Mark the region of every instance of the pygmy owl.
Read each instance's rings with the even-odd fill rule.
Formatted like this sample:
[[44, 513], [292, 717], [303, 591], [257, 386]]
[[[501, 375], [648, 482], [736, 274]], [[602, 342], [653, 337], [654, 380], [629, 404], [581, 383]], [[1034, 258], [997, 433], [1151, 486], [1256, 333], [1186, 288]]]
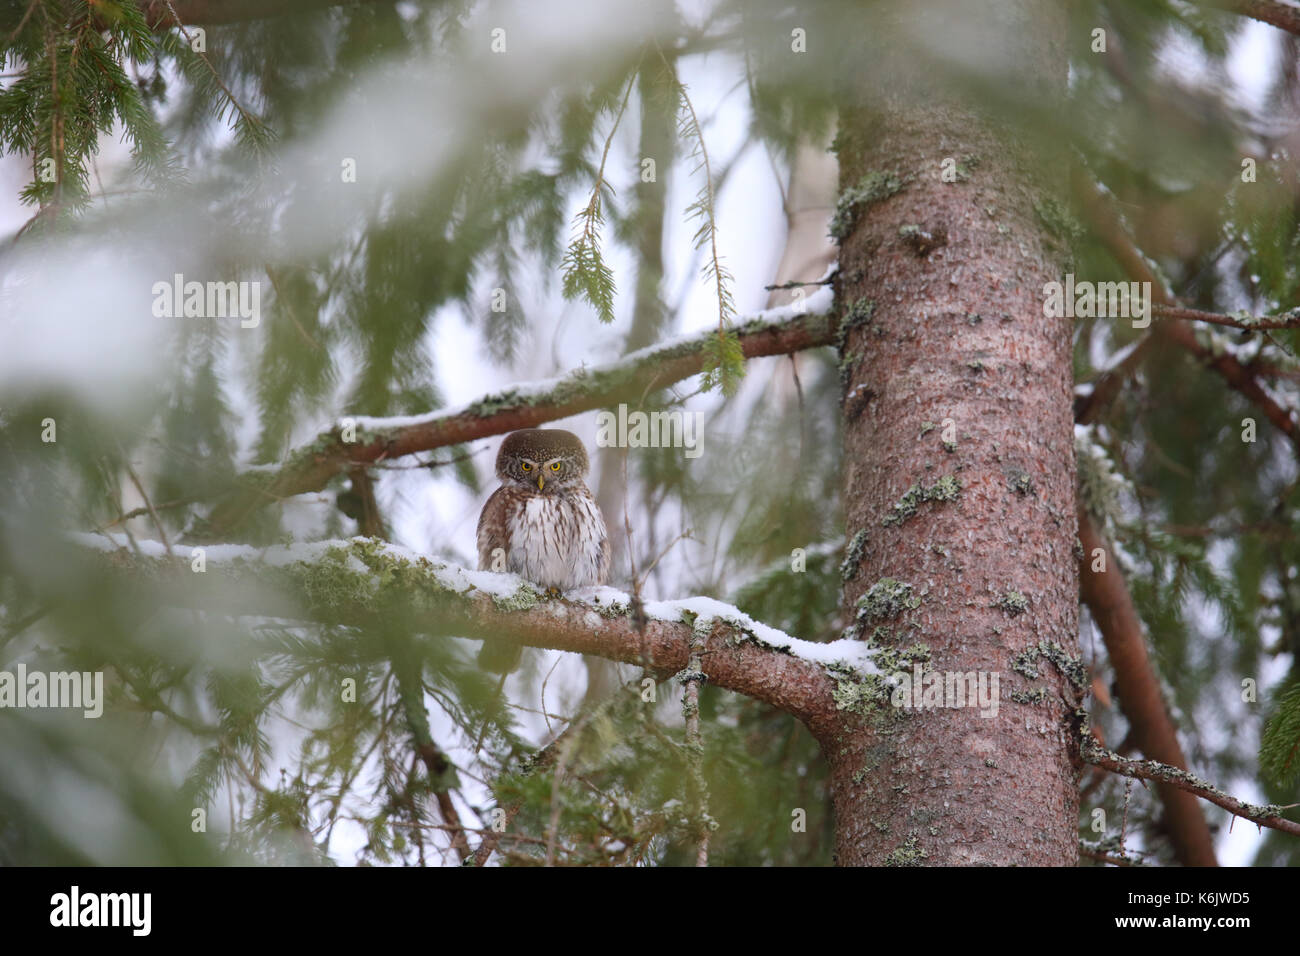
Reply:
[[[509, 434], [503, 442], [496, 461], [496, 473], [502, 484], [484, 504], [478, 523], [477, 538], [480, 570], [511, 571], [551, 591], [606, 583], [610, 571], [611, 555], [606, 526], [598, 504], [583, 480], [589, 469], [587, 452], [576, 435], [561, 429], [524, 429]], [[483, 667], [500, 672], [511, 670], [518, 660], [519, 647], [503, 647], [488, 640], [478, 658]]]

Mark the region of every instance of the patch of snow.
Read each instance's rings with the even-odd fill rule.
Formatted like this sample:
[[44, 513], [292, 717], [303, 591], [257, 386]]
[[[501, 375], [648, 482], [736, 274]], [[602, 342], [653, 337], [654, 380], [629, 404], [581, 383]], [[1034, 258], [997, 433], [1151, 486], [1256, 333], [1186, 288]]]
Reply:
[[683, 612], [694, 614], [698, 620], [721, 620], [749, 633], [762, 645], [785, 650], [792, 655], [807, 661], [824, 665], [843, 663], [863, 673], [880, 674], [873, 661], [873, 652], [861, 641], [843, 639], [828, 643], [816, 643], [795, 638], [775, 628], [754, 620], [736, 607], [709, 597], [699, 596], [682, 599], [647, 603], [644, 607], [647, 618], [680, 624], [683, 620]]

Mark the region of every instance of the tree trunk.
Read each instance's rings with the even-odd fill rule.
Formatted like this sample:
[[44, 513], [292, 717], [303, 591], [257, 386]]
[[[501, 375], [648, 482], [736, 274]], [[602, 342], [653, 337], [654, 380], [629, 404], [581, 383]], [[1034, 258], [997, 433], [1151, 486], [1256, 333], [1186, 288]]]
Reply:
[[[1077, 860], [1077, 794], [1072, 742], [1082, 679], [1077, 660], [1078, 597], [1070, 321], [1043, 317], [1044, 283], [1061, 280], [1060, 251], [1043, 229], [1066, 163], [1034, 152], [1027, 138], [1007, 129], [1010, 114], [982, 112], [943, 82], [944, 72], [920, 54], [908, 34], [932, 41], [967, 36], [1004, 75], [1005, 90], [1048, 100], [1063, 91], [1065, 15], [1053, 5], [1017, 3], [945, 5], [928, 1], [888, 8], [900, 20], [883, 29], [882, 5], [871, 5], [862, 31], [870, 40], [842, 94], [840, 152], [842, 199], [837, 218], [841, 249], [838, 296], [843, 322], [845, 509], [849, 550], [844, 597], [864, 638], [882, 647], [882, 671], [923, 675], [912, 709], [901, 708], [903, 686], [842, 687], [840, 732], [821, 739], [832, 769], [837, 862], [843, 865], [1073, 865]], [[943, 708], [921, 695], [931, 681], [971, 673], [998, 690], [994, 717], [949, 695]], [[943, 182], [944, 160], [950, 158], [953, 182]]]

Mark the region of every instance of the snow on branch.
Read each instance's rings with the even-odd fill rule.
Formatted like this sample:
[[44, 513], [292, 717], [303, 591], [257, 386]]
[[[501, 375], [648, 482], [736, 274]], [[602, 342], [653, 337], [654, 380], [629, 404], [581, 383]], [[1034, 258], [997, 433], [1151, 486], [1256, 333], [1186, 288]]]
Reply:
[[124, 584], [155, 589], [144, 600], [231, 614], [266, 616], [357, 626], [395, 621], [435, 636], [497, 639], [529, 646], [576, 652], [641, 666], [664, 677], [686, 669], [694, 641], [702, 640], [702, 669], [709, 682], [768, 703], [796, 716], [814, 729], [832, 726], [841, 685], [880, 677], [866, 643], [848, 639], [823, 644], [800, 640], [754, 620], [735, 607], [706, 597], [644, 603], [638, 616], [631, 595], [609, 587], [581, 588], [552, 599], [515, 574], [467, 570], [370, 537], [258, 549], [247, 545], [173, 546], [171, 558], [160, 543], [140, 540], [132, 550], [125, 538], [101, 533], [75, 535], [77, 543], [103, 553]]
[[[321, 490], [333, 476], [356, 465], [364, 465], [530, 427], [624, 401], [639, 402], [648, 393], [700, 373], [717, 331], [712, 330], [634, 351], [617, 362], [573, 371], [564, 377], [517, 385], [454, 409], [414, 416], [343, 419], [303, 448], [296, 449], [280, 469], [250, 468], [238, 477], [235, 491], [215, 507], [201, 536], [210, 540], [224, 538], [260, 506], [292, 496]], [[735, 328], [745, 358], [787, 354], [834, 343], [838, 320], [831, 312], [834, 292], [825, 286], [802, 302], [761, 312]]]

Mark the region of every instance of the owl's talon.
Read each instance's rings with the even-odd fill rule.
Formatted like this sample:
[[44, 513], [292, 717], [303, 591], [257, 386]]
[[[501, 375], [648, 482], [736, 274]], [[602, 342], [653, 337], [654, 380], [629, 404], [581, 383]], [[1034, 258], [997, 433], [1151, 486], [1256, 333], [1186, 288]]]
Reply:
[[544, 593], [547, 598], [552, 600], [561, 598], [562, 592], [557, 588], [553, 586], [546, 588]]

